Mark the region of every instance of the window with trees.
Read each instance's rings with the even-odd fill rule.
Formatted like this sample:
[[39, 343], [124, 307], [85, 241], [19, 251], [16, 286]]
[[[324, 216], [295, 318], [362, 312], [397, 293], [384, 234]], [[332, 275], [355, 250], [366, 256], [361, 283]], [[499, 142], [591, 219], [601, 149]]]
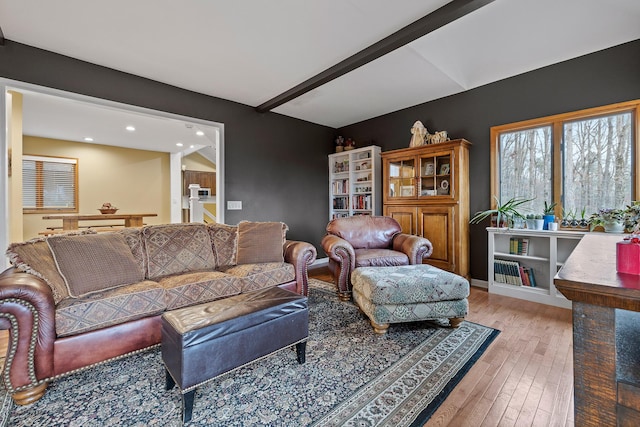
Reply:
[[38, 213], [50, 211], [59, 212], [77, 212], [78, 201], [77, 180], [77, 159], [24, 155], [22, 160], [23, 174], [23, 213]]
[[556, 203], [555, 214], [559, 216], [574, 215], [579, 218], [583, 213], [587, 216], [601, 208], [623, 208], [638, 198], [638, 166], [638, 127], [640, 123], [640, 100], [611, 105], [495, 127], [491, 128], [492, 150], [492, 194], [503, 202], [513, 198], [533, 199], [523, 213], [542, 213], [545, 204]]

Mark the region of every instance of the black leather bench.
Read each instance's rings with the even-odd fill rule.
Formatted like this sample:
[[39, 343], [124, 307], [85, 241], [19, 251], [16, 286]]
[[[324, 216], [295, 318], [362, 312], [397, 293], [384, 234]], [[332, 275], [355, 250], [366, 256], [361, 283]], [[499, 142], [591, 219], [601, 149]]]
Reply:
[[166, 371], [166, 389], [170, 391], [177, 383], [182, 393], [182, 421], [187, 423], [191, 419], [195, 392], [196, 388], [222, 374], [238, 368], [286, 347], [295, 345], [299, 364], [305, 363], [306, 341], [308, 337], [308, 312], [307, 297], [276, 287], [245, 293], [228, 298], [164, 313], [162, 317], [162, 356]]

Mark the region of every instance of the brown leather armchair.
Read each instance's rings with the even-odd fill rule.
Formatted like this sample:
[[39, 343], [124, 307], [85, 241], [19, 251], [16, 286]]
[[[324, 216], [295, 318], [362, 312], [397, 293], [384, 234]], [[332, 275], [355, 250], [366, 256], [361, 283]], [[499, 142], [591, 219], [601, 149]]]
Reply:
[[391, 217], [362, 215], [345, 218], [338, 218], [329, 222], [326, 229], [327, 233], [322, 240], [321, 244], [329, 259], [328, 265], [333, 274], [339, 298], [343, 300], [350, 300], [352, 289], [350, 276], [352, 271], [358, 267], [373, 266], [391, 266], [415, 264], [421, 264], [423, 259], [432, 255], [433, 247], [429, 240], [419, 236], [402, 233], [401, 228], [397, 221]]

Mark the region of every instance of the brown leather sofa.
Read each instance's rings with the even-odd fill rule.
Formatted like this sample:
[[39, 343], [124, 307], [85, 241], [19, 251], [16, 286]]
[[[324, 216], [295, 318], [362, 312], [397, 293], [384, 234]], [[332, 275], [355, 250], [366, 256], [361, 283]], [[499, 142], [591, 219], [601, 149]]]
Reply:
[[388, 266], [394, 266], [416, 264], [421, 264], [423, 259], [429, 257], [433, 251], [433, 246], [429, 240], [419, 236], [402, 233], [401, 228], [397, 221], [391, 217], [362, 215], [345, 218], [338, 218], [330, 221], [326, 228], [327, 233], [320, 244], [329, 258], [328, 265], [333, 274], [339, 298], [346, 301], [351, 299], [352, 288], [351, 281], [351, 273], [356, 267]]
[[[115, 232], [72, 235], [48, 237], [12, 244], [6, 252], [13, 266], [0, 274], [0, 328], [9, 330], [9, 346], [3, 373], [4, 386], [17, 404], [28, 404], [42, 398], [48, 383], [61, 377], [109, 360], [115, 360], [144, 350], [161, 343], [161, 316], [164, 312], [232, 296], [255, 290], [278, 286], [306, 296], [308, 292], [307, 267], [316, 260], [316, 249], [307, 242], [285, 240], [286, 225], [278, 223], [241, 223], [237, 227], [220, 224], [175, 224], [128, 228]], [[93, 257], [82, 252], [95, 252], [93, 248], [69, 251], [62, 244], [84, 245], [106, 240], [120, 244], [120, 256], [124, 261], [108, 262], [101, 276], [86, 267], [90, 261], [104, 264], [103, 259], [111, 257], [110, 247], [103, 245]], [[102, 279], [113, 282], [113, 276], [126, 273], [124, 264], [142, 279], [136, 283], [123, 279], [124, 283], [115, 287], [112, 282], [103, 289], [87, 289], [86, 284]], [[275, 234], [268, 238], [253, 227], [262, 224], [276, 224]], [[79, 294], [73, 276], [76, 272], [88, 278], [79, 284], [85, 291]], [[62, 271], [65, 265], [74, 267], [76, 271]], [[272, 259], [264, 258], [268, 247], [271, 254]]]

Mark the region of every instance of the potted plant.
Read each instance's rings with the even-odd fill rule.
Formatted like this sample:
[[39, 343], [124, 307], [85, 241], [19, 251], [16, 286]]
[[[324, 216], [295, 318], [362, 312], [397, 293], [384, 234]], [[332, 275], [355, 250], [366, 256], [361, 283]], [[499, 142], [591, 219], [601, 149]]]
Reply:
[[633, 230], [637, 228], [640, 224], [640, 201], [634, 201], [629, 205], [627, 205], [623, 212], [624, 218], [625, 229], [631, 232]]
[[624, 219], [625, 221], [625, 215], [624, 210], [620, 209], [606, 208], [597, 210], [599, 211], [592, 214], [589, 220], [592, 230], [599, 226], [603, 227], [605, 232], [616, 233], [620, 233], [624, 232], [625, 226]]
[[554, 211], [556, 204], [555, 202], [548, 204], [547, 201], [544, 201], [543, 220], [543, 227], [544, 231], [549, 229], [548, 224], [552, 222], [555, 222], [555, 211]]
[[542, 230], [544, 222], [543, 217], [541, 214], [528, 214], [526, 217], [527, 228], [533, 230]]
[[493, 224], [493, 218], [495, 215], [495, 225], [499, 227], [507, 227], [509, 219], [517, 218], [524, 219], [524, 217], [517, 209], [519, 206], [532, 200], [530, 199], [518, 198], [514, 197], [503, 203], [495, 196], [494, 197], [496, 204], [496, 208], [478, 212], [470, 219], [470, 224], [478, 224], [490, 216], [492, 219], [492, 226]]

